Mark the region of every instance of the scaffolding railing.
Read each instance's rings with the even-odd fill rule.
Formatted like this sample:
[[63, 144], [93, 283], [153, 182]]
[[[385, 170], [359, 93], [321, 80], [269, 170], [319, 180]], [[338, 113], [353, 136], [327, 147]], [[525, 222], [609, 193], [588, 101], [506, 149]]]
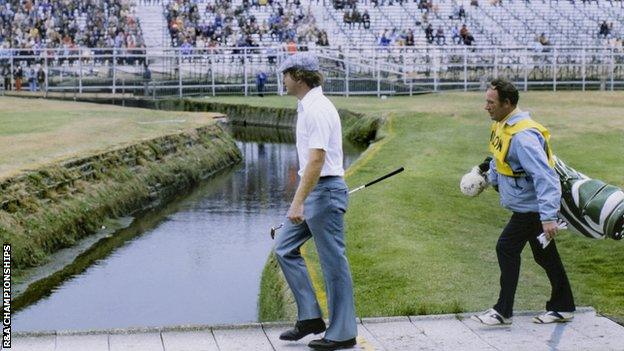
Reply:
[[[616, 90], [624, 88], [624, 50], [614, 47], [574, 47], [552, 46], [538, 47], [444, 46], [428, 46], [400, 47], [358, 46], [337, 48], [333, 47], [317, 47], [299, 48], [317, 53], [325, 77], [324, 90], [329, 94], [350, 95], [366, 95], [411, 94], [449, 90], [483, 90], [490, 79], [503, 76], [515, 82], [521, 89], [558, 90], [564, 89], [583, 90]], [[112, 48], [45, 49], [37, 52], [14, 49], [0, 49], [0, 63], [5, 89], [17, 89], [19, 79], [23, 89], [81, 93], [85, 92], [130, 93], [156, 98], [160, 97], [204, 95], [232, 95], [281, 94], [283, 90], [278, 66], [290, 53], [281, 47], [218, 47], [201, 49], [193, 48], [164, 48], [150, 52]], [[266, 76], [265, 81], [257, 77], [262, 71]], [[15, 74], [21, 66], [21, 79]]]

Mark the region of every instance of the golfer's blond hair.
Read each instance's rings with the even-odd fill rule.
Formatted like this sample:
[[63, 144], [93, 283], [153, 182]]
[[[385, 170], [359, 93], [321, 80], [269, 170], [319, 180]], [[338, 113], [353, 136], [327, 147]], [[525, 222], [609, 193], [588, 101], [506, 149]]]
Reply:
[[324, 81], [324, 77], [321, 72], [317, 71], [311, 71], [293, 67], [293, 68], [286, 69], [284, 73], [288, 73], [294, 81], [302, 81], [310, 88], [314, 88], [322, 85]]

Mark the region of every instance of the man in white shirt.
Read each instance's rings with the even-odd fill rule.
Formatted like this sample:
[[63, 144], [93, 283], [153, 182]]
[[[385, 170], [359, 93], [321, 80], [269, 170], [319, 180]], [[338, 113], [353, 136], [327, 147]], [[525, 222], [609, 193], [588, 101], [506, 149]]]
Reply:
[[[299, 161], [300, 182], [287, 215], [289, 220], [276, 240], [275, 252], [285, 277], [294, 295], [298, 309], [298, 320], [294, 327], [280, 335], [281, 340], [298, 340], [309, 334], [318, 334], [326, 331], [323, 338], [311, 341], [308, 346], [318, 350], [333, 350], [353, 347], [356, 343], [357, 328], [351, 274], [345, 250], [344, 217], [348, 203], [348, 189], [344, 181], [341, 123], [338, 113], [331, 101], [324, 96], [321, 87], [323, 79], [317, 58], [310, 53], [304, 52], [291, 56], [283, 62], [279, 69], [284, 75], [284, 84], [289, 95], [298, 97], [298, 116], [296, 130], [296, 143]], [[300, 247], [313, 236], [323, 272], [327, 294], [330, 324], [326, 328], [305, 262], [300, 252]]]

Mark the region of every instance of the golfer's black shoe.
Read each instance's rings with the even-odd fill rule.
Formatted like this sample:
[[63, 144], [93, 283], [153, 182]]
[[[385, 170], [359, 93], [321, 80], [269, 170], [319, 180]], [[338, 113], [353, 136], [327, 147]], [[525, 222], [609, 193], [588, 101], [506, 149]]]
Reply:
[[356, 339], [354, 338], [343, 341], [334, 341], [323, 338], [322, 339], [314, 340], [309, 343], [308, 346], [313, 349], [318, 350], [331, 350], [346, 349], [354, 347], [356, 344]]
[[300, 339], [304, 337], [309, 334], [318, 334], [324, 332], [326, 328], [325, 322], [320, 318], [312, 319], [297, 321], [295, 325], [292, 329], [286, 331], [280, 335], [280, 339], [283, 340], [295, 341]]

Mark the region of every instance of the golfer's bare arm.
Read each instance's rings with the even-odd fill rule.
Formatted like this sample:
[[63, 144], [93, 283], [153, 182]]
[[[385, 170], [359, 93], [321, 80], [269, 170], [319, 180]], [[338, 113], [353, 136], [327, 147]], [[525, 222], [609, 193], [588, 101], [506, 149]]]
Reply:
[[308, 161], [297, 190], [294, 197], [293, 202], [295, 204], [302, 205], [311, 191], [318, 182], [323, 165], [325, 161], [325, 150], [321, 149], [309, 149]]

